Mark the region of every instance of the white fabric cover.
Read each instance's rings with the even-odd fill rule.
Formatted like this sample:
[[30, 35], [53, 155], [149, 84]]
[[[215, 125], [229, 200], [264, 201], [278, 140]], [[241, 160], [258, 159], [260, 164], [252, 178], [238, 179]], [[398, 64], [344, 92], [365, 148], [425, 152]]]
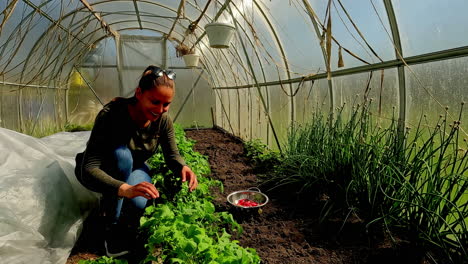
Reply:
[[88, 190], [79, 183], [74, 174], [75, 163], [74, 158], [76, 154], [84, 149], [91, 132], [63, 132], [39, 139], [7, 129], [0, 128], [0, 263], [17, 264], [15, 263], [44, 264], [65, 263], [78, 237], [87, 214], [98, 204], [98, 195]]

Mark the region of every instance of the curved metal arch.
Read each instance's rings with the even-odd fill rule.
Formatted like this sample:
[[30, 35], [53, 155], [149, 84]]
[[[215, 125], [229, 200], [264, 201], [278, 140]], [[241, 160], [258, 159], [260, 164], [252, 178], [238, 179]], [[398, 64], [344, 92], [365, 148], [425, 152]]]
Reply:
[[[240, 23], [237, 22], [238, 26], [239, 26], [242, 28], [243, 32], [246, 36], [246, 38], [249, 42], [255, 52], [260, 65], [262, 65], [261, 61], [259, 57], [256, 48], [255, 50], [255, 45], [253, 45], [252, 39], [247, 35], [245, 30]], [[240, 54], [237, 52], [236, 54], [239, 65], [244, 65], [244, 63], [241, 58]], [[222, 53], [224, 58], [227, 62], [229, 65], [229, 63], [227, 60], [225, 53]], [[262, 72], [264, 80], [266, 79], [263, 69], [263, 66], [262, 68]], [[203, 35], [198, 38], [197, 42], [199, 42], [204, 35], [202, 34]], [[244, 67], [247, 75], [248, 69]], [[245, 19], [244, 15], [240, 12], [240, 13], [244, 18]], [[206, 13], [205, 16], [209, 18], [210, 16], [209, 17]], [[224, 71], [222, 71], [221, 72], [224, 76]], [[203, 41], [202, 43], [205, 45], [206, 45]], [[236, 58], [236, 56], [233, 56], [233, 58]], [[208, 58], [206, 61], [209, 62]], [[219, 80], [218, 83], [219, 84], [220, 84]], [[225, 111], [224, 106], [223, 109]], [[238, 9], [237, 6], [236, 9]], [[196, 44], [197, 43], [193, 44], [196, 45]], [[235, 49], [236, 51], [238, 50], [236, 49]], [[214, 76], [217, 77], [217, 75]]]
[[[102, 28], [95, 27], [97, 28], [84, 37], [84, 39], [88, 38], [90, 34], [91, 35]], [[155, 30], [152, 28], [146, 28], [144, 29], [150, 30], [164, 34], [166, 33], [164, 32], [159, 30]], [[91, 16], [91, 14], [81, 19], [81, 21], [85, 20], [88, 21]], [[44, 32], [42, 38], [49, 33], [49, 32], [51, 28], [49, 28], [47, 32]], [[137, 29], [139, 28], [135, 28], [127, 27], [129, 28], [123, 28], [119, 30], [133, 29]], [[95, 41], [92, 43], [95, 43], [101, 39], [105, 38], [107, 36], [102, 36], [104, 37], [99, 38]], [[111, 24], [116, 24], [124, 22], [125, 21], [118, 21]], [[157, 23], [150, 21], [146, 21], [144, 22], [155, 24]], [[72, 48], [74, 49], [78, 44], [77, 42]], [[57, 57], [50, 63], [52, 63], [58, 59], [58, 57]], [[223, 55], [227, 62], [227, 59], [224, 53]], [[210, 60], [205, 61], [209, 64], [212, 64], [208, 61]], [[165, 27], [164, 26], [159, 24], [157, 25]], [[211, 49], [207, 49], [211, 52], [212, 53]], [[81, 50], [78, 54], [82, 53], [82, 51]], [[242, 64], [243, 63], [238, 61], [238, 63]], [[202, 42], [205, 46], [207, 45], [203, 42]], [[80, 25], [76, 27], [80, 27], [82, 25]], [[250, 38], [248, 38], [249, 40], [250, 42]], [[84, 49], [85, 47], [81, 48]], [[233, 57], [236, 58], [236, 56]], [[40, 42], [42, 41], [37, 41]], [[37, 43], [36, 46], [38, 45]]]
[[[87, 10], [84, 6], [83, 8], [77, 9], [61, 17], [61, 21], [62, 20], [70, 16], [70, 15], [74, 15], [81, 11], [81, 10], [85, 9]], [[171, 9], [159, 4], [153, 2], [143, 1], [139, 1], [141, 2], [150, 3], [148, 4], [153, 4], [164, 7], [170, 10], [172, 10]], [[51, 28], [54, 28], [51, 26], [45, 31], [41, 37], [41, 39], [50, 32]], [[89, 21], [89, 17], [93, 14], [91, 12], [90, 15], [86, 16], [79, 22], [84, 21]], [[164, 27], [165, 26], [151, 21], [144, 21], [145, 23], [154, 24]], [[84, 38], [86, 38], [91, 34], [102, 28], [97, 28], [97, 29], [89, 34]], [[109, 24], [109, 25], [113, 25], [118, 23], [122, 23], [124, 21], [120, 21]], [[156, 30], [154, 30], [154, 31], [158, 32], [162, 34], [166, 34], [167, 33], [162, 31]], [[94, 3], [95, 4], [106, 3], [111, 1], [100, 1], [102, 2]], [[133, 22], [133, 20], [128, 20], [124, 22]], [[77, 24], [77, 28], [81, 27], [81, 24]], [[153, 30], [152, 28], [144, 28], [148, 30]], [[182, 34], [176, 31], [179, 35], [183, 36]], [[112, 13], [107, 13], [109, 14], [104, 14], [107, 15], [112, 15]], [[37, 41], [41, 43], [41, 40]], [[37, 47], [37, 44], [35, 44], [35, 47]], [[119, 0], [113, 0], [116, 1], [121, 1]], [[47, 4], [48, 2], [44, 3]], [[74, 48], [77, 46], [75, 45], [76, 46], [72, 48]], [[34, 49], [30, 50], [33, 51]], [[30, 55], [27, 56], [30, 57]], [[123, 30], [125, 29], [120, 29]]]
[[[52, 26], [50, 26], [38, 39], [34, 45], [31, 49], [24, 63], [23, 69], [25, 69], [25, 68], [29, 62], [29, 60], [36, 49], [37, 46], [40, 45], [43, 40], [50, 32], [54, 27]], [[25, 72], [24, 70], [21, 72], [20, 83], [23, 78]], [[90, 35], [88, 34], [81, 40], [81, 42], [85, 42], [82, 40], [85, 39]], [[91, 14], [85, 18], [83, 19], [88, 19], [88, 22], [91, 15]], [[74, 49], [76, 48], [76, 45], [75, 45], [71, 48]], [[93, 33], [95, 32], [94, 30]], [[87, 47], [89, 46], [84, 46]]]
[[[60, 20], [57, 21], [51, 21], [56, 23], [53, 24], [60, 24], [60, 22], [58, 21], [62, 21], [64, 19], [65, 19], [71, 15], [74, 15], [82, 10], [87, 10], [90, 14], [90, 16], [94, 14], [88, 10], [86, 6], [82, 6], [84, 7], [79, 8], [60, 17]], [[138, 2], [142, 2], [162, 7], [171, 11], [175, 11], [174, 10], [164, 5], [158, 3], [147, 1], [140, 1]], [[97, 2], [92, 4], [91, 6], [97, 5], [110, 2], [112, 1], [114, 2], [116, 1], [129, 2], [131, 1], [125, 0], [104, 0], [106, 1]], [[54, 27], [54, 25], [51, 25], [43, 34], [40, 38], [40, 39], [45, 35], [49, 33], [50, 29]], [[44, 6], [51, 2], [53, 0], [49, 0], [47, 1], [42, 3], [38, 7], [39, 9]], [[35, 12], [30, 12], [22, 21], [23, 21], [30, 18]], [[12, 32], [18, 31], [20, 26], [23, 24], [19, 23], [15, 30]], [[11, 41], [13, 34], [11, 34], [9, 40], [8, 38], [7, 42]], [[89, 15], [83, 19], [84, 20], [88, 20]], [[78, 38], [78, 39], [84, 43], [86, 43], [85, 42]], [[2, 50], [2, 54], [4, 52], [5, 48]], [[37, 44], [34, 45], [37, 46]], [[76, 26], [79, 27], [81, 26]], [[28, 58], [30, 57], [29, 55]]]
[[[139, 0], [136, 2], [141, 3], [145, 3], [158, 6], [162, 8], [167, 9], [174, 12], [175, 13], [177, 13], [177, 10], [170, 7], [166, 5], [160, 3], [156, 1], [144, 0]], [[132, 0], [104, 0], [100, 1], [97, 1], [91, 4], [90, 2], [90, 6], [94, 7], [95, 6], [112, 2], [128, 2], [132, 3], [134, 1]], [[79, 11], [83, 9], [86, 9], [86, 7], [83, 7], [78, 9], [75, 11]]]
[[[165, 5], [161, 4], [157, 2], [145, 0], [138, 0], [138, 2], [153, 5], [166, 9], [175, 13], [177, 13], [177, 10], [171, 8]], [[131, 0], [104, 0], [102, 1], [96, 2], [92, 4], [89, 5], [93, 7], [102, 4], [106, 4], [112, 2], [134, 2]], [[61, 20], [65, 19], [69, 16], [79, 12], [84, 11], [89, 12], [89, 11], [86, 7], [83, 7], [76, 9], [66, 14], [61, 17]], [[102, 17], [109, 15], [110, 15], [114, 14], [110, 12], [106, 14], [101, 15], [103, 16]], [[187, 18], [189, 22], [193, 22], [193, 19]], [[136, 19], [134, 20], [140, 22], [144, 21]], [[108, 23], [109, 26], [112, 23]]]
[[[152, 28], [144, 27], [141, 29], [152, 31], [163, 34], [166, 34], [164, 33], [166, 32], [162, 31]], [[138, 27], [127, 27], [119, 29], [119, 31], [130, 30], [140, 30], [140, 28]], [[98, 42], [108, 37], [110, 37], [105, 35], [97, 39], [92, 42], [92, 45], [94, 45]], [[96, 29], [95, 31], [89, 33], [88, 35], [89, 35], [100, 29]], [[155, 23], [153, 22], [148, 22], [151, 23]]]
[[[273, 26], [269, 21], [268, 17], [266, 15], [256, 2], [257, 1], [253, 0], [264, 17], [265, 20], [274, 34], [273, 37], [277, 40], [278, 46], [282, 55], [288, 77], [289, 80], [290, 78], [289, 65], [288, 65], [283, 47], [282, 46], [281, 41], [278, 42], [279, 38], [276, 33]], [[242, 30], [246, 36], [250, 43], [253, 43], [252, 39], [246, 34], [246, 30], [239, 22], [239, 26]], [[233, 5], [242, 17], [246, 20], [244, 15], [243, 13], [239, 11], [239, 9], [235, 3], [231, 1], [227, 1], [230, 2], [228, 3]], [[193, 45], [194, 46], [205, 36], [205, 32], [202, 35], [198, 37], [198, 38]], [[215, 20], [220, 16], [223, 9], [220, 9], [216, 15], [214, 19]], [[213, 20], [210, 16], [205, 13], [205, 15], [208, 19], [209, 20]], [[226, 3], [227, 2], [222, 3], [218, 0], [217, 1], [218, 3], [223, 5], [223, 7]], [[253, 49], [255, 49], [255, 45], [251, 44]], [[292, 93], [292, 87], [290, 84], [290, 90]], [[293, 103], [292, 106], [294, 105]]]
[[[134, 27], [127, 27], [125, 28], [119, 29], [119, 31], [128, 30], [137, 30], [140, 28]], [[154, 28], [142, 28], [147, 30], [149, 29], [156, 32], [163, 34], [163, 35], [167, 33], [166, 32], [153, 29]], [[212, 57], [214, 57], [214, 54], [213, 54], [211, 49], [207, 49], [211, 54]], [[157, 24], [157, 23], [149, 21], [143, 21], [141, 22], [150, 23]], [[206, 56], [204, 56], [206, 62], [210, 63], [211, 64], [208, 60], [208, 57]], [[173, 39], [173, 41], [180, 43], [181, 42], [177, 39]], [[209, 47], [203, 42], [201, 43], [207, 47]], [[205, 55], [203, 51], [199, 51], [203, 54], [201, 55]], [[116, 24], [120, 22], [116, 22], [112, 24]], [[162, 25], [161, 26], [168, 28], [166, 26]], [[176, 32], [179, 34], [181, 33]], [[221, 73], [224, 74], [224, 72]]]
[[[405, 132], [405, 127], [407, 111], [407, 90], [406, 86], [404, 65], [402, 65], [397, 68], [397, 74], [399, 82], [399, 115], [398, 130], [402, 139]], [[396, 18], [393, 6], [390, 0], [383, 0], [392, 34], [393, 42], [395, 48], [395, 52], [396, 60], [402, 60], [404, 56], [402, 48], [400, 35]]]
[[[167, 9], [174, 12], [178, 12], [174, 9], [172, 9], [164, 5], [144, 0], [139, 0], [138, 2], [148, 3], [149, 4], [153, 4]], [[100, 4], [118, 1], [127, 2], [131, 2], [127, 0], [103, 0], [105, 1], [96, 2], [91, 5], [92, 6], [98, 5]], [[62, 17], [62, 19], [72, 14], [80, 11], [86, 8], [84, 7], [82, 8], [81, 8], [69, 13]], [[195, 7], [199, 10], [198, 6], [194, 5], [190, 2], [187, 2], [190, 4]], [[116, 23], [111, 23], [108, 25], [112, 25]], [[110, 16], [113, 13], [109, 13]], [[181, 35], [183, 34], [179, 33], [177, 34]], [[106, 14], [102, 16], [109, 15], [107, 14]], [[206, 14], [204, 15], [208, 17], [210, 17], [206, 15]], [[144, 21], [150, 23], [152, 22]], [[191, 21], [190, 18], [189, 21]]]
[[[178, 11], [167, 6], [154, 1], [142, 0], [138, 0], [138, 2], [146, 3], [152, 5], [153, 5], [166, 9], [175, 13]], [[134, 2], [131, 0], [102, 0], [104, 1], [95, 2], [89, 5], [93, 7], [102, 4], [106, 4], [112, 2]], [[76, 9], [68, 13], [63, 15], [61, 18], [63, 19], [75, 13], [80, 12], [84, 10], [91, 13], [84, 5], [83, 7]], [[111, 13], [109, 12], [109, 14], [113, 14]], [[48, 0], [50, 1], [52, 0]]]
[[[60, 17], [60, 21], [65, 19], [69, 17], [70, 16], [83, 11], [93, 15], [93, 11], [92, 13], [86, 6], [82, 6], [84, 7], [78, 8]], [[147, 3], [148, 4], [155, 5], [173, 12], [177, 12], [175, 10], [165, 5], [161, 4], [157, 2], [144, 0], [139, 0], [139, 2]], [[90, 5], [91, 7], [102, 4], [104, 4], [112, 2], [134, 2], [131, 0], [102, 0], [104, 1], [96, 2]], [[46, 4], [53, 0], [48, 0], [49, 1], [44, 3]], [[105, 15], [110, 15], [113, 13], [109, 13]], [[137, 19], [134, 21], [138, 21]], [[43, 5], [42, 3], [41, 6]]]
[[[49, 27], [49, 29], [42, 34], [31, 50], [26, 60], [25, 59], [24, 65], [28, 64], [29, 59], [34, 52], [36, 48], [42, 41], [45, 36], [47, 36], [53, 27]], [[102, 29], [98, 27], [96, 27], [96, 29], [87, 34], [83, 39], [87, 38], [98, 31]], [[151, 24], [156, 24], [159, 26], [163, 27], [165, 26], [151, 21], [143, 21], [143, 22]], [[126, 21], [120, 21], [109, 24], [110, 25], [114, 25], [119, 23], [128, 22], [133, 22], [133, 20], [128, 21], [124, 20]], [[91, 16], [91, 14], [81, 19], [80, 22], [84, 20], [90, 21], [88, 20]], [[76, 49], [76, 45], [75, 45], [71, 47], [73, 48], [71, 49]], [[164, 32], [162, 31], [157, 31], [160, 33], [164, 34]], [[23, 76], [24, 71], [23, 71], [21, 77], [22, 80]], [[81, 27], [81, 24], [78, 26], [76, 27]], [[86, 46], [87, 49], [90, 46]], [[179, 34], [181, 33], [176, 32]], [[95, 41], [93, 44], [96, 43]]]
[[[240, 37], [239, 40], [241, 43], [247, 63], [252, 73], [252, 76], [256, 84], [257, 91], [261, 100], [263, 106], [268, 118], [268, 121], [270, 125], [273, 135], [277, 144], [278, 149], [282, 152], [280, 143], [276, 133], [276, 130], [272, 121], [268, 106], [268, 103], [262, 95], [260, 86], [258, 85], [258, 81], [256, 77], [255, 72], [254, 70], [246, 49], [244, 42]], [[236, 29], [238, 24], [238, 20], [234, 18], [231, 8], [229, 8], [231, 15], [236, 22]], [[262, 71], [264, 79], [265, 79], [265, 75], [262, 66]], [[258, 54], [256, 52], [257, 56], [258, 58]], [[267, 90], [267, 95], [269, 94]], [[267, 141], [268, 143], [268, 139], [267, 137]]]
[[[62, 20], [70, 16], [70, 15], [74, 15], [81, 10], [85, 10], [85, 6], [81, 8], [67, 14], [66, 15], [61, 17], [61, 21]], [[53, 27], [52, 25], [51, 27], [45, 31], [37, 42], [41, 42], [43, 37], [48, 34]], [[89, 19], [92, 15], [92, 13], [88, 13], [90, 14], [79, 21], [79, 22], [84, 21], [90, 21], [90, 19]], [[157, 4], [155, 5], [161, 6], [161, 5], [151, 2], [145, 1], [141, 1], [151, 4]], [[97, 29], [86, 36], [84, 37], [86, 38], [91, 34], [95, 32], [101, 28], [97, 28]], [[100, 2], [94, 4], [104, 3], [111, 2], [109, 1], [102, 1]], [[41, 6], [45, 5], [51, 1], [51, 0], [47, 2], [44, 2]], [[146, 23], [150, 23], [155, 24], [154, 22], [149, 21], [145, 21]], [[79, 23], [76, 28], [81, 27], [81, 23]], [[155, 30], [158, 32], [164, 34], [166, 33], [161, 31]], [[31, 16], [34, 12], [32, 12], [27, 16]], [[36, 48], [38, 44], [36, 42], [35, 46]], [[163, 25], [157, 24], [161, 27]], [[178, 34], [182, 36], [182, 34], [178, 33]], [[73, 48], [77, 47], [75, 45]], [[116, 1], [120, 1], [118, 0], [113, 0]], [[26, 61], [25, 66], [27, 63]], [[34, 49], [31, 50], [34, 51]], [[27, 56], [30, 57], [30, 56], [31, 55]], [[111, 23], [114, 24], [116, 23]], [[150, 28], [145, 28], [148, 29]]]
[[[283, 45], [275, 29], [268, 18], [263, 10], [259, 5], [256, 0], [253, 0], [258, 9], [263, 16], [271, 30], [277, 43], [276, 43], [281, 52], [284, 64], [286, 69], [286, 73], [288, 77], [288, 79], [291, 79], [291, 77], [288, 63], [286, 54], [284, 50]], [[291, 125], [295, 120], [295, 98], [293, 95], [293, 88], [291, 84], [289, 84], [290, 91], [291, 115]]]
[[[244, 28], [241, 24], [242, 23], [238, 23], [238, 25], [242, 30], [246, 37], [249, 41], [253, 50], [256, 50], [252, 40], [249, 35], [246, 34], [246, 30]], [[239, 57], [235, 60], [237, 60], [240, 66], [246, 64], [243, 62], [239, 53], [233, 54], [229, 49], [229, 52], [233, 55], [237, 55]], [[204, 31], [197, 39], [192, 45], [192, 46], [196, 46], [201, 40], [205, 35]], [[244, 14], [239, 11], [239, 9], [233, 2], [229, 1], [229, 3], [232, 3], [234, 7], [238, 10], [242, 17], [246, 20]], [[219, 17], [221, 13], [224, 9], [220, 9], [222, 10], [219, 10], [214, 19], [218, 19], [216, 18]], [[212, 19], [209, 15], [205, 13], [204, 16], [208, 18], [208, 20], [212, 20]], [[189, 3], [196, 8], [201, 11], [197, 6], [194, 6], [191, 2], [187, 2]], [[237, 50], [237, 47], [233, 45], [234, 50]], [[247, 67], [242, 67], [246, 70], [247, 73], [248, 71]], [[227, 3], [226, 2], [222, 4], [224, 5], [223, 6]], [[226, 57], [224, 55], [224, 57], [227, 61]], [[259, 62], [261, 66], [261, 61], [259, 61]], [[219, 1], [217, 2], [221, 4]], [[232, 57], [236, 58], [236, 56]], [[263, 67], [262, 70], [263, 72]]]
[[[0, 57], [2, 57], [4, 53], [8, 43], [13, 39], [15, 35], [14, 33], [20, 30], [21, 27], [25, 21], [31, 18], [36, 12], [33, 10], [20, 21], [15, 28], [11, 33], [7, 40], [6, 40], [4, 45], [0, 52]], [[38, 6], [40, 8], [46, 4], [47, 4], [46, 2]], [[52, 0], [48, 0], [50, 1]]]
[[[321, 39], [320, 29], [316, 20], [316, 15], [309, 2], [309, 0], [303, 0], [304, 7], [305, 7], [313, 25], [314, 29], [316, 33], [317, 39]], [[330, 98], [330, 116], [333, 117], [335, 101], [334, 100], [333, 83], [331, 79], [328, 79], [327, 81]], [[329, 64], [328, 63], [327, 51], [326, 51], [325, 47], [321, 45], [322, 54], [324, 59], [325, 65]]]

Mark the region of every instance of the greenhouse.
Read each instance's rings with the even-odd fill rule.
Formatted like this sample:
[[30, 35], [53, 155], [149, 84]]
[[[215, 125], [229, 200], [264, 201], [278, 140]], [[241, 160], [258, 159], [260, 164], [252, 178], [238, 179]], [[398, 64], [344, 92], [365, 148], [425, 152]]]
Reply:
[[[102, 0], [0, 0], [0, 263], [398, 263], [468, 263], [468, 114], [465, 103], [468, 98], [468, 66], [467, 1], [403, 0]], [[116, 219], [129, 218], [134, 197], [145, 200], [141, 212], [135, 209], [135, 237], [118, 239], [129, 247], [122, 256], [109, 254], [108, 201], [120, 203]], [[107, 149], [126, 135], [124, 147], [131, 152], [130, 176], [144, 165], [151, 187], [131, 196], [129, 189], [140, 185], [112, 175]], [[113, 236], [134, 229], [128, 223]], [[90, 184], [88, 177], [102, 177], [102, 182]]]

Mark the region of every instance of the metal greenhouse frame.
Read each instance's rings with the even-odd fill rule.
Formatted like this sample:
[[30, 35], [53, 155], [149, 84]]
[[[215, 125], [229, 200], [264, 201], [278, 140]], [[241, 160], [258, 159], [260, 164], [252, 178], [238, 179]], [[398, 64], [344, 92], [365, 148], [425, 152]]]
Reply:
[[[401, 131], [408, 122], [408, 94], [407, 87], [408, 71], [416, 77], [409, 66], [468, 56], [468, 45], [405, 57], [398, 21], [394, 8], [395, 1], [381, 0], [386, 13], [379, 14], [374, 3], [370, 1], [382, 25], [388, 23], [388, 33], [394, 52], [394, 59], [384, 60], [378, 55], [341, 1], [337, 0], [318, 5], [311, 0], [289, 1], [289, 7], [294, 8], [304, 15], [304, 21], [315, 34], [323, 57], [317, 72], [296, 73], [291, 68], [285, 41], [280, 35], [277, 22], [267, 4], [260, 0], [242, 1], [200, 1], [186, 0], [176, 1], [172, 4], [146, 0], [106, 0], [98, 1], [76, 0], [52, 0], [44, 1], [20, 0], [8, 0], [0, 6], [2, 12], [0, 28], [0, 71], [2, 90], [0, 118], [4, 121], [2, 126], [33, 134], [37, 123], [42, 123], [44, 105], [56, 104], [53, 124], [60, 126], [69, 121], [69, 85], [71, 72], [78, 71], [99, 102], [104, 103], [93, 86], [93, 80], [87, 80], [79, 68], [116, 68], [120, 82], [120, 94], [123, 90], [121, 32], [137, 31], [158, 33], [165, 41], [162, 67], [182, 67], [168, 64], [167, 49], [172, 45], [188, 44], [193, 49], [200, 50], [202, 67], [208, 75], [204, 77], [210, 84], [215, 99], [213, 123], [245, 139], [261, 138], [271, 146], [281, 149], [281, 143], [286, 127], [297, 122], [297, 93], [307, 84], [313, 86], [315, 81], [327, 80], [329, 114], [333, 113], [340, 104], [336, 99], [334, 79], [338, 77], [380, 71], [382, 83], [385, 69], [395, 69], [398, 82], [398, 115]], [[217, 50], [209, 48], [207, 37], [202, 25], [217, 20], [233, 21], [238, 34], [229, 49]], [[347, 18], [366, 48], [378, 62], [373, 63], [346, 47], [341, 36], [333, 34], [332, 17], [342, 19], [340, 12]], [[116, 46], [116, 63], [95, 65], [83, 63], [86, 57], [99, 43], [108, 38], [113, 38]], [[335, 47], [344, 52], [351, 58], [363, 64], [342, 69], [331, 69], [331, 58]], [[280, 118], [272, 112], [272, 100], [279, 100], [288, 113]], [[35, 92], [42, 98], [39, 106], [29, 107], [25, 97], [30, 101]], [[14, 96], [16, 116], [7, 110]], [[52, 99], [41, 89], [53, 89], [57, 94]], [[277, 98], [277, 93], [271, 93], [279, 88], [284, 92], [285, 98]], [[254, 122], [252, 110], [258, 113], [258, 120]], [[418, 81], [419, 87], [429, 93], [424, 84]], [[250, 112], [242, 113], [246, 105]], [[322, 6], [327, 9], [316, 12]], [[247, 124], [243, 115], [250, 119]], [[183, 108], [189, 97], [185, 97]], [[261, 39], [272, 40], [264, 43]], [[272, 52], [265, 48], [271, 46]], [[260, 123], [258, 128], [253, 122]], [[182, 113], [179, 108], [177, 116]]]

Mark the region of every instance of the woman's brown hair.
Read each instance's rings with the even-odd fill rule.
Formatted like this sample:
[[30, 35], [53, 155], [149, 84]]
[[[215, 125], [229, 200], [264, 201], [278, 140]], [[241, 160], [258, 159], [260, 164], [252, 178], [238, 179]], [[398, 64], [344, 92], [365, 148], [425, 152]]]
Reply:
[[[150, 65], [145, 69], [139, 82], [139, 86], [142, 92], [148, 90], [149, 90], [154, 87], [162, 86], [166, 86], [174, 90], [175, 86], [174, 80], [175, 75], [176, 74], [172, 73], [174, 77], [170, 78], [171, 77], [168, 77], [169, 72], [167, 72], [156, 66], [152, 65]], [[159, 74], [162, 72], [164, 74]]]

